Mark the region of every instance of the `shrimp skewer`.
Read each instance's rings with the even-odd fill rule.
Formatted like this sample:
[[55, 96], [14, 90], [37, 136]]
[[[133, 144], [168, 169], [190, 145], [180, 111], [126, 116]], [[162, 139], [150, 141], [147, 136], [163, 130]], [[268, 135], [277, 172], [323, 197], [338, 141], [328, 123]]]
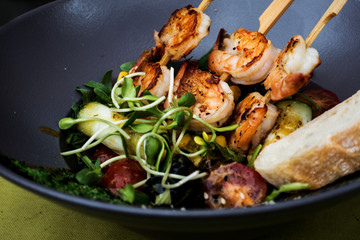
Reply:
[[157, 45], [150, 50], [145, 50], [140, 57], [129, 73], [140, 72], [145, 72], [145, 76], [138, 76], [134, 78], [134, 84], [140, 86], [139, 96], [146, 90], [149, 90], [151, 94], [159, 97], [164, 96], [168, 93], [170, 81], [170, 70], [165, 66], [169, 60], [178, 60], [182, 57], [188, 54], [197, 46], [201, 39], [208, 35], [210, 24], [210, 18], [206, 15], [202, 13], [209, 5], [214, 0], [203, 0], [197, 9], [190, 6], [177, 10], [172, 14], [167, 24], [159, 32], [155, 31], [154, 36]]
[[[174, 81], [173, 95], [179, 98], [186, 93], [190, 92], [194, 95], [196, 102], [192, 108], [194, 114], [206, 122], [215, 127], [219, 127], [226, 123], [229, 118], [232, 114], [235, 106], [232, 92], [228, 84], [209, 72], [199, 70], [196, 62], [184, 62], [179, 71]], [[192, 120], [188, 128], [193, 131], [204, 131], [209, 132], [210, 130], [205, 126], [196, 120]], [[165, 108], [169, 107], [170, 102], [165, 102]]]
[[156, 49], [161, 53], [162, 57], [160, 61], [160, 65], [166, 65], [171, 60], [178, 60], [187, 55], [199, 44], [202, 39], [208, 35], [211, 22], [210, 18], [205, 14], [203, 13], [213, 0], [203, 0], [197, 9], [189, 5], [186, 7], [175, 11], [171, 16], [168, 22], [159, 32], [155, 31], [154, 36], [156, 43]]
[[330, 6], [311, 32], [305, 40], [299, 35], [292, 37], [283, 51], [278, 56], [273, 67], [264, 83], [265, 88], [271, 91], [271, 100], [277, 101], [294, 94], [309, 83], [309, 80], [313, 71], [322, 62], [319, 58], [319, 54], [316, 49], [310, 47], [313, 42], [326, 24], [335, 16], [337, 15], [345, 4], [347, 0], [335, 0]]
[[257, 83], [265, 79], [269, 72], [277, 55], [280, 50], [272, 45], [270, 41], [266, 39], [265, 35], [289, 7], [294, 0], [274, 0], [259, 18], [260, 26], [258, 31], [253, 31], [251, 32], [244, 29], [239, 29], [228, 37], [224, 35], [225, 31], [221, 30], [213, 49], [209, 56], [209, 68], [217, 74], [220, 75], [220, 80], [227, 81], [230, 77], [232, 82], [239, 84], [249, 85]]
[[248, 95], [237, 107], [235, 111], [235, 123], [239, 124], [239, 127], [231, 134], [229, 144], [230, 149], [238, 152], [245, 153], [248, 151], [251, 146], [257, 146], [261, 141], [268, 133], [272, 128], [278, 116], [278, 112], [275, 106], [269, 102], [270, 98], [268, 93], [264, 96], [257, 92], [253, 92]]
[[129, 74], [137, 72], [145, 72], [146, 74], [141, 76], [137, 76], [133, 78], [134, 84], [140, 86], [140, 90], [138, 94], [140, 97], [144, 91], [147, 90], [153, 95], [160, 97], [164, 96], [168, 93], [170, 81], [170, 70], [165, 66], [161, 66], [158, 62], [153, 62], [150, 60], [154, 57], [152, 52], [145, 50], [132, 68], [129, 72]]

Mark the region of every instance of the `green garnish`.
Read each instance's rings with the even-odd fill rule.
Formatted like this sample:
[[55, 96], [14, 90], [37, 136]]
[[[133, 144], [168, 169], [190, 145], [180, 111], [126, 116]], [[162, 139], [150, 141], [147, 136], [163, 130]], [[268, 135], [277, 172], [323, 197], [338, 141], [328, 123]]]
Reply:
[[100, 182], [103, 176], [103, 174], [100, 167], [100, 159], [97, 159], [97, 160], [94, 165], [91, 160], [85, 155], [81, 156], [79, 156], [84, 162], [87, 166], [89, 168], [85, 168], [76, 173], [76, 178], [79, 182], [80, 183], [91, 186]]
[[135, 62], [131, 61], [129, 62], [123, 63], [120, 67], [121, 70], [127, 72], [129, 72], [132, 67], [134, 66]]
[[274, 189], [271, 194], [270, 194], [267, 196], [265, 201], [271, 201], [273, 200], [281, 194], [279, 193], [287, 192], [303, 190], [309, 189], [310, 187], [310, 185], [306, 183], [302, 183], [296, 182], [295, 183], [291, 183], [282, 185], [278, 188], [280, 189]]
[[119, 189], [118, 192], [122, 195], [121, 198], [122, 200], [131, 204], [140, 205], [147, 205], [150, 203], [150, 199], [145, 193], [135, 190], [135, 189], [132, 185], [128, 184], [123, 189]]
[[[170, 173], [172, 159], [175, 154], [180, 154], [190, 157], [203, 156], [214, 153], [226, 156], [225, 159], [233, 159], [239, 162], [244, 160], [244, 156], [236, 154], [228, 148], [222, 147], [214, 142], [218, 132], [234, 131], [239, 125], [234, 125], [223, 127], [214, 127], [193, 114], [191, 107], [197, 102], [192, 93], [186, 93], [178, 99], [174, 98], [170, 89], [167, 99], [171, 105], [164, 110], [159, 106], [167, 97], [156, 97], [146, 90], [139, 97], [139, 87], [135, 86], [132, 78], [146, 74], [141, 72], [130, 74], [118, 80], [114, 85], [110, 85], [111, 72], [107, 72], [101, 83], [91, 81], [84, 85], [91, 89], [77, 89], [82, 93], [83, 105], [95, 100], [105, 105], [115, 114], [121, 114], [125, 119], [115, 122], [95, 117], [78, 118], [64, 118], [59, 121], [59, 127], [63, 130], [69, 130], [77, 124], [89, 121], [101, 122], [106, 124], [89, 138], [82, 146], [77, 149], [61, 153], [65, 155], [77, 154], [87, 167], [78, 172], [76, 177], [80, 183], [89, 184], [96, 184], [101, 180], [102, 174], [101, 169], [114, 161], [125, 158], [136, 159], [143, 169], [148, 172], [148, 176], [162, 176], [161, 184], [166, 191], [159, 195], [156, 204], [171, 204], [170, 189], [179, 187], [189, 181], [204, 177], [208, 173], [196, 171], [187, 176]], [[101, 143], [110, 136], [120, 136], [125, 154], [108, 160], [101, 164], [98, 160], [94, 163], [82, 153]], [[194, 140], [201, 146], [193, 152], [185, 153], [178, 147], [188, 128], [191, 121], [198, 121], [209, 129], [211, 133], [211, 137], [204, 133], [202, 138], [198, 136]], [[134, 188], [143, 185], [146, 181], [142, 181], [132, 186], [128, 186], [124, 189], [119, 190], [123, 201], [131, 203], [136, 200]], [[136, 144], [135, 155], [131, 155], [126, 147], [132, 133], [139, 135]], [[134, 63], [128, 63], [120, 67], [124, 71], [128, 71]], [[171, 87], [174, 81], [173, 76], [174, 70], [170, 68], [171, 76]], [[80, 112], [81, 107], [74, 107], [75, 111]], [[170, 185], [168, 178], [172, 180]]]
[[209, 59], [208, 57], [212, 50], [211, 48], [208, 52], [197, 61], [198, 63], [198, 68], [203, 71], [209, 70], [208, 69], [208, 59]]
[[248, 164], [249, 167], [254, 168], [254, 162], [262, 148], [262, 144], [259, 144], [255, 149], [250, 160]]
[[41, 167], [32, 167], [28, 166], [23, 162], [8, 158], [5, 156], [1, 156], [1, 161], [3, 165], [7, 167], [25, 177], [38, 183], [46, 186], [55, 190], [66, 193], [71, 195], [78, 196], [110, 203], [120, 204], [124, 205], [126, 203], [120, 199], [115, 197], [106, 189], [100, 186], [94, 185], [85, 185], [78, 182], [74, 173], [67, 169], [61, 168], [54, 169]]

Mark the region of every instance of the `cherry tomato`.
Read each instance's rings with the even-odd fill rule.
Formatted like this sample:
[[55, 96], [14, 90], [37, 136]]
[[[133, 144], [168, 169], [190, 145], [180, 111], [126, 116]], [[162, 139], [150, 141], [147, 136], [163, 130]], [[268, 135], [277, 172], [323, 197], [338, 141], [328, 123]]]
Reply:
[[[107, 147], [106, 146], [102, 146], [98, 148], [97, 148], [92, 158], [92, 160], [96, 161], [99, 157], [101, 162], [102, 163], [111, 158], [118, 156], [117, 154]], [[110, 164], [102, 168], [102, 172], [106, 172], [112, 164]]]
[[206, 203], [209, 207], [214, 209], [221, 208], [232, 208], [248, 206], [253, 206], [261, 203], [266, 199], [267, 186], [266, 182], [261, 176], [261, 175], [251, 168], [239, 163], [234, 162], [229, 164], [223, 165], [211, 172], [209, 177], [205, 180], [205, 191], [204, 196]]
[[119, 195], [117, 190], [123, 188], [128, 184], [134, 184], [146, 179], [146, 172], [140, 165], [136, 160], [128, 159], [124, 159], [113, 163], [105, 174], [102, 180], [101, 184], [115, 194], [115, 195]]
[[298, 95], [294, 98], [297, 100], [302, 101], [310, 105], [312, 109], [313, 114], [313, 118], [317, 117], [318, 116], [324, 112], [330, 109], [339, 103], [339, 100], [336, 94], [326, 89], [320, 88], [313, 88], [315, 89], [310, 89], [306, 90], [301, 93], [314, 101], [318, 107], [317, 109], [314, 105], [314, 104], [299, 95]]

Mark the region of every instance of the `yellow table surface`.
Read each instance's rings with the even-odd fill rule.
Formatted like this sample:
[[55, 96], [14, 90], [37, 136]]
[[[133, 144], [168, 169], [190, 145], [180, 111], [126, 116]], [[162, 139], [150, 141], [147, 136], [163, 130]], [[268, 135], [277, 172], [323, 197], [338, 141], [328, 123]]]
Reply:
[[[0, 239], [64, 239], [85, 239], [89, 240], [98, 239], [103, 239], [110, 240], [114, 239], [123, 240], [147, 240], [151, 238], [129, 230], [119, 225], [115, 222], [109, 222], [74, 211], [67, 209], [37, 195], [21, 188], [0, 177]], [[262, 239], [274, 239], [281, 240], [290, 239], [294, 240], [301, 239], [360, 239], [360, 194], [355, 197], [344, 201], [332, 207], [313, 213], [310, 217], [305, 220], [294, 222], [293, 227], [285, 229], [279, 228], [279, 233]], [[235, 239], [241, 239], [240, 235]]]

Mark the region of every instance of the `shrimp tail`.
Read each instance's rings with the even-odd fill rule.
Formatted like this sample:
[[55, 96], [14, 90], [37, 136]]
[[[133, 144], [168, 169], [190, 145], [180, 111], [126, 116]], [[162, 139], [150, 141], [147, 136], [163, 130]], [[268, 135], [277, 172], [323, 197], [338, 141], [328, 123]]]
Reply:
[[310, 77], [312, 77], [308, 74], [299, 73], [295, 73], [285, 77], [282, 81], [279, 81], [272, 86], [271, 89], [271, 99], [274, 101], [278, 101], [284, 98], [292, 95], [296, 93], [303, 87], [307, 85], [308, 85]]

